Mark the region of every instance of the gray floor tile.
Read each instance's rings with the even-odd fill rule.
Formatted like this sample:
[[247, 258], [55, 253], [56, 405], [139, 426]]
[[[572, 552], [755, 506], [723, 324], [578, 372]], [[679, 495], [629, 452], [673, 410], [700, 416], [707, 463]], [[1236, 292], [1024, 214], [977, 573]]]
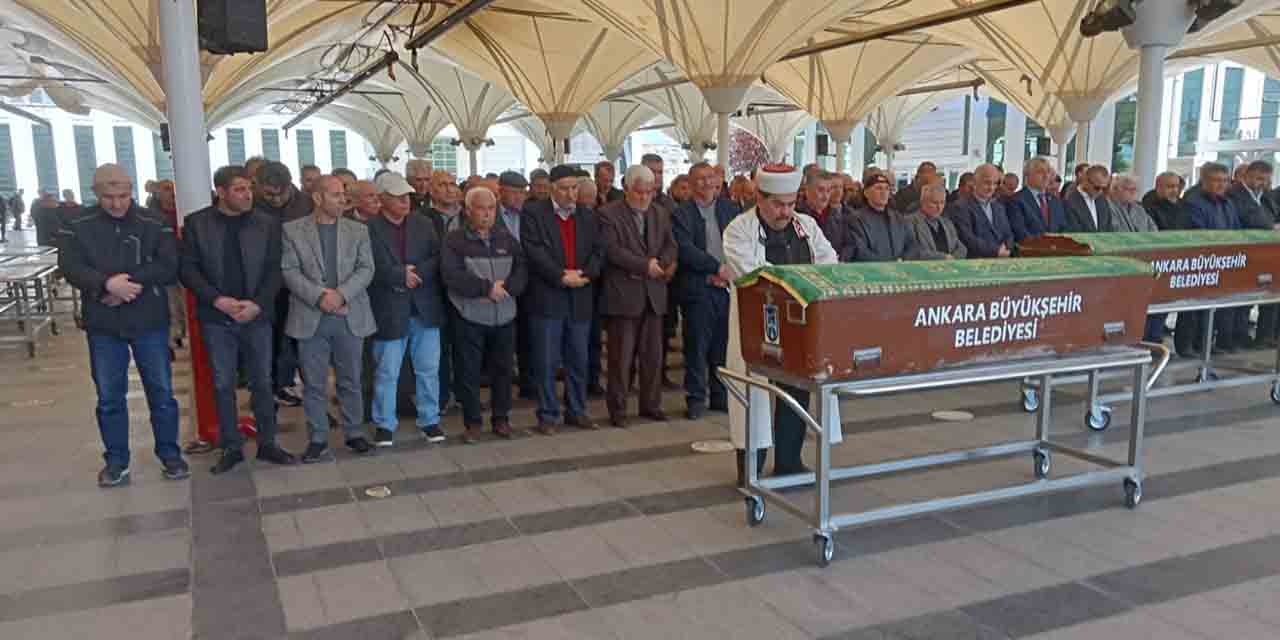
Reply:
[[64, 585], [0, 595], [0, 622], [48, 615], [183, 594], [188, 592], [191, 572], [188, 568], [182, 568], [116, 577], [98, 581]]
[[572, 581], [573, 588], [593, 607], [607, 606], [657, 595], [719, 583], [727, 577], [702, 559], [695, 558], [653, 566], [631, 569]]
[[301, 631], [295, 631], [289, 635], [291, 640], [411, 640], [419, 630], [417, 620], [411, 611], [399, 611], [391, 613], [368, 617], [337, 624]]
[[185, 594], [114, 605], [0, 623], [0, 637], [25, 640], [66, 640], [70, 638], [128, 638], [152, 640], [189, 640], [191, 636], [191, 596]]
[[557, 616], [586, 609], [588, 605], [566, 584], [559, 583], [535, 587], [518, 592], [493, 595], [419, 608], [415, 611], [423, 625], [433, 637], [442, 638], [456, 636], [483, 630], [517, 624], [532, 620]]
[[259, 500], [259, 508], [264, 515], [290, 512], [345, 504], [353, 502], [351, 491], [345, 487], [341, 488], [323, 489], [300, 493], [290, 493], [264, 497]]
[[1130, 606], [1077, 583], [1065, 583], [1028, 592], [1020, 593], [964, 607], [960, 610], [981, 623], [1001, 630], [1013, 637], [1023, 637], [1046, 631], [1070, 626], [1103, 617], [1116, 615], [1129, 610]]
[[331, 569], [339, 567], [378, 560], [382, 558], [377, 542], [372, 539], [362, 539], [311, 547], [306, 547], [275, 553], [272, 558], [277, 575], [284, 577]]
[[559, 509], [543, 512], [511, 517], [512, 522], [523, 534], [528, 535], [588, 526], [640, 515], [628, 502], [614, 501], [604, 503]]

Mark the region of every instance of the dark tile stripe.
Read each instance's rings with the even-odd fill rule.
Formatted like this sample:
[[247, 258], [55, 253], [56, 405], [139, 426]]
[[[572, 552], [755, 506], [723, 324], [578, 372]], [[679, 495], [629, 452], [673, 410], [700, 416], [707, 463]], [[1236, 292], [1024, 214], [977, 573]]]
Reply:
[[354, 502], [351, 489], [344, 487], [258, 498], [258, 503], [260, 514], [268, 515], [301, 510], [310, 509]]
[[999, 629], [1012, 638], [1024, 637], [1126, 612], [1133, 607], [1115, 599], [1107, 596], [1096, 590], [1074, 582], [1070, 582], [1021, 593], [1014, 594], [959, 608], [961, 612], [988, 626]]
[[379, 560], [383, 557], [375, 540], [361, 539], [287, 551], [274, 554], [272, 560], [277, 576], [284, 577], [329, 568]]
[[188, 527], [190, 516], [186, 509], [164, 511], [115, 517], [101, 520], [36, 527], [0, 533], [0, 552], [24, 547], [50, 545], [85, 541], [98, 538], [104, 538], [164, 531]]
[[272, 560], [261, 524], [261, 518], [252, 475], [246, 467], [215, 477], [203, 470], [193, 473], [191, 481], [193, 542], [192, 631], [195, 639], [234, 638], [281, 638], [287, 633], [283, 607], [272, 568]]
[[129, 575], [94, 581], [25, 591], [0, 596], [0, 622], [36, 617], [182, 594], [188, 591], [191, 575], [190, 569], [183, 568]]
[[407, 640], [420, 628], [412, 611], [401, 611], [384, 615], [371, 617], [325, 627], [291, 633], [288, 637], [292, 640]]
[[486, 596], [423, 607], [415, 610], [424, 627], [431, 633], [431, 637], [448, 637], [562, 615], [587, 609], [587, 603], [566, 584], [556, 583], [509, 593]]

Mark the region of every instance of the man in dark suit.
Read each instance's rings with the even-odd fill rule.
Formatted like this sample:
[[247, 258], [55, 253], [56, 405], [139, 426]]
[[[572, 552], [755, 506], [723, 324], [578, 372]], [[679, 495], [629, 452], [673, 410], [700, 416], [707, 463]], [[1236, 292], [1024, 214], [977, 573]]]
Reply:
[[1100, 165], [1094, 165], [1085, 170], [1083, 177], [1076, 187], [1069, 189], [1065, 197], [1066, 211], [1066, 232], [1108, 232], [1113, 231], [1110, 208], [1105, 197], [1109, 188], [1110, 174], [1108, 169]]
[[847, 260], [847, 251], [851, 250], [852, 240], [849, 235], [849, 219], [854, 214], [852, 209], [847, 210], [833, 196], [833, 188], [838, 175], [820, 169], [805, 175], [802, 191], [804, 195], [804, 202], [797, 205], [797, 211], [813, 217], [830, 243], [842, 260]]
[[564, 423], [584, 429], [598, 429], [586, 411], [586, 380], [588, 373], [589, 337], [594, 306], [595, 283], [604, 267], [604, 249], [593, 212], [577, 202], [579, 179], [571, 166], [559, 165], [550, 172], [551, 198], [532, 205], [527, 211], [521, 238], [529, 270], [529, 280], [522, 310], [528, 314], [533, 358], [532, 376], [538, 399], [538, 431], [546, 435], [553, 434], [563, 410], [556, 389], [556, 373], [559, 368], [564, 368]]
[[958, 199], [948, 207], [944, 214], [955, 224], [961, 240], [965, 244], [969, 258], [1010, 257], [1013, 244], [1013, 233], [1003, 205], [994, 197], [1003, 175], [995, 165], [985, 163], [975, 170], [972, 195]]
[[[893, 196], [891, 205], [894, 210], [902, 213], [906, 213], [918, 207], [921, 188], [937, 175], [937, 166], [932, 162], [926, 161], [921, 163], [918, 167], [912, 183]], [[866, 185], [864, 180], [864, 194]]]
[[1048, 160], [1037, 156], [1029, 161], [1024, 170], [1024, 187], [1006, 201], [1006, 211], [1013, 234], [1015, 242], [1049, 233], [1057, 233], [1064, 230], [1066, 223], [1066, 213], [1062, 202], [1053, 191], [1050, 182], [1052, 174], [1052, 167]]
[[1061, 198], [1065, 199], [1068, 194], [1078, 185], [1084, 180], [1084, 172], [1090, 167], [1089, 163], [1079, 163], [1074, 167], [1073, 174], [1073, 179], [1067, 182], [1063, 185], [1059, 194]]
[[682, 308], [687, 414], [688, 419], [700, 419], [708, 408], [723, 413], [728, 411], [727, 391], [714, 372], [726, 362], [728, 339], [730, 270], [724, 263], [723, 230], [741, 211], [737, 205], [717, 195], [718, 176], [709, 162], [699, 162], [689, 170], [693, 197], [678, 207], [673, 217], [674, 234], [678, 248], [678, 271], [671, 290]]
[[[1224, 165], [1211, 162], [1200, 166], [1200, 183], [1188, 192], [1181, 205], [1189, 212], [1192, 228], [1217, 230], [1241, 228], [1240, 217], [1234, 204], [1227, 194], [1229, 179], [1228, 169]], [[1203, 340], [1204, 324], [1210, 311], [1180, 313], [1174, 344], [1180, 355], [1194, 355], [1204, 344], [1194, 344]], [[1212, 348], [1217, 351], [1234, 352], [1237, 347], [1235, 309], [1227, 309], [1216, 312], [1217, 341]], [[1188, 325], [1184, 333], [1183, 316], [1187, 316]], [[1183, 346], [1178, 346], [1179, 338], [1183, 340]]]
[[623, 191], [614, 186], [614, 180], [616, 173], [613, 163], [607, 160], [596, 162], [594, 176], [597, 189], [594, 207], [599, 207], [605, 204], [623, 199]]
[[392, 447], [398, 423], [397, 394], [406, 355], [412, 366], [417, 426], [428, 442], [442, 442], [446, 438], [440, 427], [440, 387], [441, 335], [445, 311], [439, 272], [441, 242], [429, 217], [412, 212], [414, 189], [397, 174], [389, 174], [380, 183], [382, 214], [368, 221], [375, 273], [368, 291], [377, 326], [372, 345], [373, 382], [371, 419], [375, 427], [374, 442], [377, 447]]
[[[1233, 184], [1226, 194], [1236, 208], [1243, 228], [1272, 230], [1280, 227], [1280, 210], [1269, 192], [1273, 171], [1269, 163], [1259, 160], [1251, 163], [1247, 166], [1242, 182]], [[1277, 309], [1279, 305], [1264, 305], [1259, 307], [1257, 331], [1257, 340], [1260, 346], [1274, 346], [1277, 341]], [[1234, 328], [1234, 343], [1242, 345], [1249, 342], [1247, 308], [1237, 309]]]
[[629, 375], [634, 354], [639, 350], [639, 416], [655, 420], [666, 420], [661, 408], [660, 378], [663, 361], [663, 317], [668, 311], [667, 288], [676, 270], [678, 253], [672, 230], [670, 212], [654, 202], [658, 181], [645, 165], [634, 165], [626, 171], [624, 199], [607, 205], [600, 210], [598, 222], [606, 245], [607, 262], [603, 276], [605, 291], [602, 298], [608, 345], [608, 386], [607, 397], [611, 424], [623, 428]]

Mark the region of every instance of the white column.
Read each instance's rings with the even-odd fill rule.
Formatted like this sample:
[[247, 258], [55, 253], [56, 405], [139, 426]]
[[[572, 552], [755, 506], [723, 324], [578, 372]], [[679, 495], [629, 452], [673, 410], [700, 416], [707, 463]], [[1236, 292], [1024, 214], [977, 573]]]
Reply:
[[157, 169], [155, 161], [156, 155], [156, 150], [153, 145], [152, 131], [141, 126], [131, 126], [134, 144], [137, 187], [138, 196], [145, 202], [145, 193], [144, 188], [146, 181], [157, 179]]
[[56, 118], [51, 118], [58, 169], [58, 189], [72, 189], [76, 192], [78, 200], [82, 202], [85, 194], [81, 194], [74, 134], [74, 124], [69, 117], [62, 115]]
[[197, 48], [197, 28], [194, 3], [189, 0], [160, 0], [158, 4], [163, 66], [163, 80], [174, 165], [178, 212], [180, 218], [210, 204], [211, 174], [205, 128], [201, 81], [202, 76]]
[[11, 139], [11, 152], [15, 174], [16, 188], [24, 190], [24, 198], [33, 198], [39, 195], [37, 166], [32, 129], [35, 124], [24, 119], [12, 119], [8, 121]]
[[1021, 176], [1026, 156], [1026, 115], [1011, 104], [1006, 107], [1005, 136], [1005, 151], [1003, 167], [1005, 171]]
[[1085, 162], [1089, 162], [1088, 151], [1088, 142], [1090, 135], [1090, 130], [1091, 122], [1086, 121], [1077, 123], [1074, 151], [1074, 163], [1079, 164]]
[[[1134, 168], [1140, 194], [1153, 186], [1160, 146], [1160, 117], [1164, 102], [1164, 79], [1165, 57], [1170, 48], [1179, 45], [1194, 17], [1193, 9], [1186, 2], [1146, 2], [1135, 5], [1137, 15], [1133, 24], [1122, 31], [1129, 48], [1141, 49], [1138, 91], [1138, 105], [1135, 138], [1135, 159]], [[1202, 112], [1211, 110], [1202, 107]], [[1207, 87], [1215, 83], [1206, 82]]]
[[865, 152], [866, 130], [865, 125], [860, 123], [855, 127], [851, 136], [849, 172], [856, 179], [860, 180], [864, 164]]
[[1091, 164], [1099, 164], [1111, 167], [1114, 147], [1115, 125], [1115, 103], [1109, 103], [1101, 108], [1091, 123], [1089, 141], [1088, 140], [1089, 152], [1088, 157]]
[[730, 113], [717, 113], [717, 160], [716, 164], [727, 168], [729, 164], [730, 138]]
[[812, 121], [804, 128], [805, 140], [802, 157], [796, 159], [797, 166], [803, 166], [811, 163], [816, 162], [816, 147], [817, 121]]
[[[1161, 118], [1161, 124], [1156, 169], [1157, 175], [1161, 172], [1167, 170], [1169, 153], [1176, 135], [1176, 124], [1178, 120], [1178, 114], [1180, 107], [1175, 88], [1178, 84], [1176, 79], [1165, 79], [1164, 102], [1162, 113], [1167, 115]], [[1137, 175], [1137, 167], [1135, 166], [1135, 175]], [[1135, 142], [1137, 135], [1135, 130]]]

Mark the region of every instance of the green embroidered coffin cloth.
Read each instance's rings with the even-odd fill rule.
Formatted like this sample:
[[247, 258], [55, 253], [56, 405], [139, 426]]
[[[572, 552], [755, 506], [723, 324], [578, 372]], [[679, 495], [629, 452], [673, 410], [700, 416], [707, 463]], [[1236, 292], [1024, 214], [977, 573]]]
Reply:
[[735, 283], [740, 287], [752, 286], [762, 279], [775, 283], [786, 290], [803, 305], [825, 300], [939, 290], [1009, 285], [1017, 283], [1073, 280], [1085, 278], [1153, 275], [1152, 267], [1146, 262], [1122, 257], [1055, 257], [1041, 258], [918, 261], [805, 265], [765, 266], [740, 278]]
[[1143, 251], [1181, 249], [1193, 249], [1219, 245], [1264, 244], [1280, 243], [1280, 232], [1269, 230], [1188, 230], [1148, 232], [1102, 233], [1078, 233], [1060, 234], [1082, 244], [1088, 245], [1095, 256]]

